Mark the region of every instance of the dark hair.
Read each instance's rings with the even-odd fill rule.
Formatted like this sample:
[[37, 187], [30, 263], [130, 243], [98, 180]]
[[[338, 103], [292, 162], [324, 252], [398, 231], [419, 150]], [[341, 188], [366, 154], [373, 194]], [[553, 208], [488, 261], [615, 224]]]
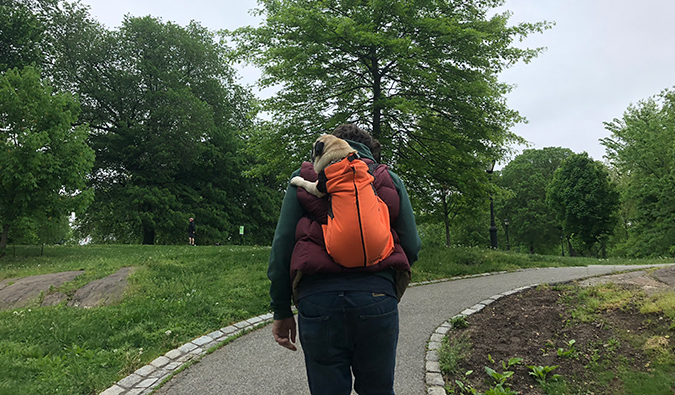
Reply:
[[337, 127], [331, 134], [337, 137], [343, 139], [349, 140], [363, 144], [369, 148], [376, 162], [380, 163], [381, 151], [381, 145], [379, 141], [375, 139], [368, 133], [354, 124], [344, 124]]

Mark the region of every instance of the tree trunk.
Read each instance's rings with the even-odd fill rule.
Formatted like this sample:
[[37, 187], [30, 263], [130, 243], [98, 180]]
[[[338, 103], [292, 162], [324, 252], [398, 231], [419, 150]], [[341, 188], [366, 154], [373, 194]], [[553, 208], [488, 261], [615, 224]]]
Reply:
[[143, 240], [142, 244], [145, 245], [154, 245], [155, 233], [155, 232], [154, 228], [144, 227], [143, 232]]
[[446, 216], [445, 224], [446, 242], [446, 247], [450, 247], [451, 245], [450, 234], [450, 230], [449, 221]]
[[3, 225], [2, 229], [2, 233], [0, 236], [0, 249], [5, 249], [7, 244], [8, 238], [8, 231], [10, 226], [7, 224], [8, 225]]
[[381, 78], [379, 67], [379, 60], [376, 53], [376, 48], [372, 47], [370, 51], [371, 69], [371, 73], [373, 77], [373, 102], [372, 117], [373, 121], [372, 128], [372, 135], [374, 138], [379, 140], [381, 137], [381, 112], [382, 110], [380, 100], [382, 95]]
[[450, 223], [448, 202], [448, 198], [445, 187], [441, 186], [441, 191], [443, 199], [442, 201], [443, 209], [443, 216], [446, 236], [446, 240], [445, 244], [447, 248], [451, 246], [450, 233]]
[[568, 237], [567, 239], [568, 246], [569, 252], [569, 256], [572, 257], [577, 257], [577, 253], [572, 246], [570, 241]]

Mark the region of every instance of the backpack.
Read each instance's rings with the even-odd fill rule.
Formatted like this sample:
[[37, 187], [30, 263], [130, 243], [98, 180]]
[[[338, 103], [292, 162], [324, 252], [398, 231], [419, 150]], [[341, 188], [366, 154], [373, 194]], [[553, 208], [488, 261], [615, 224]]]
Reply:
[[372, 169], [354, 153], [324, 169], [319, 176], [318, 188], [329, 194], [330, 207], [326, 224], [322, 228], [326, 249], [336, 263], [349, 268], [364, 267], [374, 265], [391, 255], [395, 248], [390, 226], [390, 219], [388, 207], [378, 196], [373, 185], [374, 177], [371, 173]]

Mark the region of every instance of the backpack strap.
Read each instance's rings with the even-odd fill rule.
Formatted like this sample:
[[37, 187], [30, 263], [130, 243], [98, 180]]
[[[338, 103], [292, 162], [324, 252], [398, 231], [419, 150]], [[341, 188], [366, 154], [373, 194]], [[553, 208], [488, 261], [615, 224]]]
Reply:
[[363, 162], [367, 164], [368, 168], [368, 172], [375, 178], [375, 170], [380, 165], [373, 161], [366, 161], [357, 153], [359, 152], [354, 152], [347, 157], [350, 162], [351, 162], [357, 159], [361, 159]]
[[368, 166], [368, 172], [372, 175], [374, 179], [376, 178], [375, 173], [376, 170], [379, 166], [380, 165], [374, 162], [370, 163], [366, 162]]
[[318, 178], [317, 189], [321, 192], [325, 194], [327, 191], [326, 182], [327, 184], [327, 178], [324, 170], [323, 170], [318, 174]]

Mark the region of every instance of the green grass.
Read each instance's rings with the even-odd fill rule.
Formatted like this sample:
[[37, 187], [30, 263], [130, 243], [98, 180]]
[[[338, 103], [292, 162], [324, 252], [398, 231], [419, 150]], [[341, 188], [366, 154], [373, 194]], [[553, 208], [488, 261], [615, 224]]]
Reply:
[[442, 372], [446, 374], [450, 374], [455, 373], [458, 365], [467, 355], [468, 352], [471, 348], [471, 343], [467, 336], [462, 336], [451, 340], [447, 337], [444, 337], [438, 353], [439, 355], [439, 362]]
[[413, 281], [422, 281], [464, 275], [501, 271], [511, 271], [528, 268], [557, 267], [596, 265], [628, 265], [649, 264], [672, 263], [673, 259], [660, 258], [648, 259], [633, 259], [619, 258], [603, 259], [561, 256], [552, 256], [532, 254], [525, 254], [496, 250], [473, 248], [428, 247], [423, 249], [420, 254], [420, 260], [412, 267]]
[[137, 266], [138, 270], [130, 278], [130, 288], [122, 303], [115, 306], [86, 309], [55, 307], [28, 308], [0, 313], [0, 394], [97, 394], [123, 377], [168, 351], [198, 336], [239, 321], [267, 312], [269, 282], [266, 277], [269, 248], [243, 247], [133, 246], [87, 246], [83, 247], [54, 247], [47, 249], [42, 257], [28, 249], [0, 261], [0, 278], [5, 278], [70, 270], [85, 269], [85, 281], [78, 278], [75, 282], [82, 283], [103, 277], [124, 266]]
[[[130, 278], [130, 288], [119, 305], [87, 309], [70, 308], [62, 305], [54, 307], [33, 307], [0, 313], [0, 394], [96, 394], [157, 357], [197, 337], [233, 323], [267, 312], [269, 301], [269, 281], [266, 276], [269, 247], [213, 246], [194, 247], [186, 246], [91, 245], [87, 246], [45, 246], [43, 255], [39, 246], [9, 246], [0, 262], [0, 279], [74, 270], [84, 270], [84, 274], [58, 289], [69, 295], [86, 283], [106, 276], [125, 266], [138, 267]], [[418, 281], [487, 272], [533, 267], [582, 265], [604, 263], [651, 263], [663, 261], [602, 261], [595, 259], [568, 258], [531, 255], [467, 248], [438, 248], [425, 248], [413, 269], [413, 281]]]

